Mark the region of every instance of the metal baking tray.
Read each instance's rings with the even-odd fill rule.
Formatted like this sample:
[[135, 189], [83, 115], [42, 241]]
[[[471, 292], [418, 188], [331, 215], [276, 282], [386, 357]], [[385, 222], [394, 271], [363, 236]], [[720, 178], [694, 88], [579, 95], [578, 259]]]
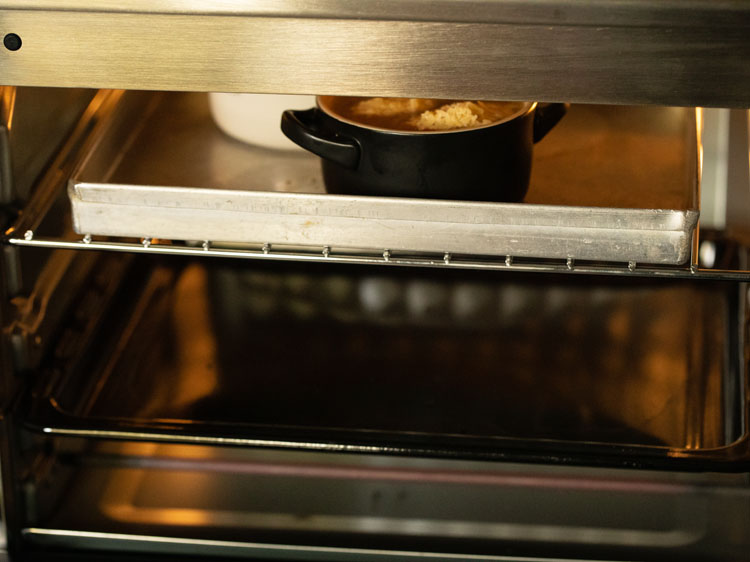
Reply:
[[[740, 471], [748, 466], [747, 381], [741, 364], [746, 292], [743, 285], [682, 280], [579, 278], [445, 269], [387, 268], [337, 264], [189, 260], [177, 258], [170, 260], [138, 260], [139, 270], [130, 275], [101, 274], [123, 282], [115, 302], [122, 315], [103, 313], [83, 325], [71, 323], [60, 339], [63, 344], [40, 369], [54, 371], [55, 385], [43, 382], [23, 417], [29, 426], [47, 434], [193, 443], [531, 462], [671, 470]], [[80, 302], [102, 302], [97, 285]]]
[[317, 157], [301, 152], [276, 151], [244, 144], [222, 134], [212, 122], [204, 93], [155, 95], [129, 92], [123, 96], [117, 116], [70, 179], [69, 190], [75, 229], [79, 234], [238, 243], [319, 247], [332, 251], [346, 249], [507, 256], [663, 264], [682, 264], [688, 259], [698, 216], [698, 135], [696, 110], [684, 108], [574, 106], [562, 122], [535, 150], [530, 191], [525, 202], [513, 204], [325, 195]]

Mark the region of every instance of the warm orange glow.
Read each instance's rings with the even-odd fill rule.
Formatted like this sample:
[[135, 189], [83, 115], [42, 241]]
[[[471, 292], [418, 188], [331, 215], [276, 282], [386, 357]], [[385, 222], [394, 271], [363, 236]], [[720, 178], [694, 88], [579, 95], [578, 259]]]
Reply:
[[124, 90], [118, 90], [114, 91], [110, 90], [100, 90], [93, 98], [84, 112], [81, 121], [86, 121], [96, 114], [105, 101], [109, 100], [110, 104], [116, 105], [124, 94]]
[[163, 524], [177, 526], [200, 526], [215, 522], [215, 514], [207, 510], [184, 508], [140, 508], [126, 504], [108, 505], [103, 508], [108, 516], [117, 521], [135, 523]]
[[13, 119], [16, 95], [16, 88], [14, 87], [5, 86], [0, 88], [0, 118], [9, 131], [11, 128]]
[[703, 172], [703, 139], [702, 141], [704, 126], [704, 109], [699, 107], [696, 110], [696, 133], [697, 137], [698, 159], [698, 178], [702, 178]]
[[150, 402], [143, 405], [143, 416], [156, 415], [166, 402], [171, 408], [177, 411], [188, 409], [195, 402], [214, 393], [218, 384], [217, 360], [217, 346], [215, 337], [210, 328], [211, 320], [208, 298], [206, 269], [199, 265], [194, 265], [185, 269], [177, 281], [173, 299], [186, 305], [172, 307], [170, 324], [174, 330], [176, 354], [173, 358], [173, 367], [180, 375], [175, 378], [175, 384], [156, 386], [150, 394]]
[[178, 408], [185, 406], [213, 393], [218, 384], [216, 365], [217, 346], [214, 336], [208, 328], [211, 324], [209, 305], [206, 297], [208, 293], [206, 268], [195, 265], [187, 268], [181, 276], [177, 284], [175, 298], [184, 300], [191, 303], [191, 307], [175, 307], [174, 312], [175, 316], [173, 324], [176, 337], [183, 342], [176, 348], [181, 351], [177, 358], [179, 371], [183, 373], [179, 386], [172, 389], [171, 403]]

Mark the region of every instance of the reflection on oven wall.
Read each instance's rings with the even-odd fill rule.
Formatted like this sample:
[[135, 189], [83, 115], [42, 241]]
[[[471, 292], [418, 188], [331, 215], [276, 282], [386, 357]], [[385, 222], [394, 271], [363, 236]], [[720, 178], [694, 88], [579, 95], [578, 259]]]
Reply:
[[701, 206], [700, 227], [710, 233], [701, 241], [698, 257], [700, 265], [710, 268], [720, 266], [722, 251], [712, 239], [711, 231], [722, 232], [729, 237], [745, 243], [749, 240], [748, 225], [748, 216], [750, 216], [750, 174], [747, 163], [750, 146], [750, 125], [747, 112], [737, 110], [708, 108], [702, 110], [701, 195]]
[[[747, 217], [750, 210], [750, 196], [747, 192], [748, 174], [743, 164], [747, 159], [748, 116], [746, 112], [735, 110], [708, 108], [702, 110], [703, 119], [702, 142], [701, 213], [701, 227], [720, 230], [741, 227], [747, 224]], [[731, 201], [731, 205], [727, 206], [727, 201]]]
[[[219, 356], [219, 380], [232, 387], [248, 376], [244, 367], [253, 356], [283, 379], [293, 378], [306, 386], [319, 377], [321, 384], [340, 391], [342, 402], [351, 401], [346, 392], [383, 394], [363, 381], [378, 380], [398, 389], [398, 379], [422, 378], [422, 393], [436, 395], [418, 412], [436, 423], [451, 397], [463, 404], [473, 400], [476, 412], [463, 411], [464, 425], [454, 427], [458, 432], [489, 431], [497, 423], [507, 432], [538, 432], [540, 438], [551, 429], [550, 420], [559, 415], [557, 431], [589, 431], [598, 424], [602, 437], [621, 423], [653, 443], [685, 444], [688, 437], [680, 421], [692, 406], [683, 400], [690, 371], [705, 368], [690, 364], [682, 354], [686, 346], [698, 345], [708, 353], [714, 344], [710, 329], [677, 334], [673, 325], [690, 326], [696, 314], [712, 321], [715, 330], [722, 331], [723, 304], [709, 295], [692, 294], [688, 288], [626, 287], [597, 283], [557, 285], [483, 277], [446, 277], [401, 272], [387, 276], [360, 270], [347, 276], [308, 268], [215, 268], [208, 272]], [[497, 410], [516, 411], [512, 403], [524, 404], [526, 427], [522, 430], [507, 416], [479, 408], [481, 398], [458, 388], [469, 380], [497, 399]], [[722, 422], [706, 416], [701, 446], [719, 446], [724, 439]], [[715, 393], [721, 367], [718, 362], [700, 376], [710, 382], [704, 392]], [[407, 416], [408, 400], [388, 399], [392, 413]], [[306, 359], [285, 355], [276, 341], [299, 337], [288, 344]], [[273, 385], [265, 382], [256, 387], [256, 392], [272, 392]], [[326, 423], [343, 423], [332, 411]], [[691, 298], [696, 308], [687, 309], [680, 303]], [[363, 384], [358, 386], [348, 373], [357, 373]], [[540, 393], [537, 386], [542, 379], [549, 388]], [[382, 419], [358, 422], [394, 424]], [[415, 429], [426, 421], [413, 419]], [[413, 407], [423, 402], [413, 395]], [[193, 269], [184, 274], [203, 274]]]

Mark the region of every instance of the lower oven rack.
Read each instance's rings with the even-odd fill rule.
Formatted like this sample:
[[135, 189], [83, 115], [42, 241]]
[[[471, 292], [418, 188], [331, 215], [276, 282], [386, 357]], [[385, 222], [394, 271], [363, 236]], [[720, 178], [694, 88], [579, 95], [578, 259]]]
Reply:
[[[46, 548], [82, 548], [88, 550], [114, 550], [120, 552], [161, 554], [190, 556], [201, 555], [216, 558], [245, 558], [275, 560], [318, 560], [328, 562], [348, 562], [354, 559], [364, 562], [423, 560], [445, 562], [461, 561], [518, 562], [519, 558], [502, 555], [434, 552], [364, 548], [285, 544], [182, 538], [176, 537], [38, 528], [25, 528], [22, 535], [30, 544]], [[524, 557], [522, 562], [556, 562], [548, 557]]]
[[[750, 466], [746, 371], [741, 363], [746, 295], [741, 285], [591, 277], [582, 287], [566, 276], [553, 285], [533, 283], [535, 276], [494, 276], [478, 271], [400, 269], [385, 277], [368, 267], [263, 262], [248, 270], [242, 263], [180, 260], [170, 264], [151, 260], [154, 265], [124, 281], [117, 307], [126, 313], [114, 324], [101, 323], [62, 335], [64, 345], [42, 382], [22, 406], [24, 423], [31, 432], [46, 436], [310, 451], [688, 471], [742, 472]], [[631, 336], [620, 333], [619, 325], [630, 326]], [[591, 341], [595, 353], [578, 341]], [[393, 303], [381, 311], [383, 297]]]
[[[613, 112], [575, 108], [554, 133], [538, 146], [531, 189], [526, 204], [497, 204], [321, 195], [322, 185], [316, 159], [310, 155], [252, 148], [223, 136], [212, 123], [204, 99], [198, 94], [158, 94], [102, 91], [94, 101], [95, 111], [87, 112], [79, 136], [60, 157], [62, 168], [54, 168], [18, 222], [5, 232], [5, 242], [17, 246], [275, 260], [518, 271], [743, 280], [750, 277], [744, 268], [709, 267], [699, 263], [698, 199], [700, 124], [688, 110], [677, 108], [627, 108]], [[73, 227], [82, 234], [52, 232], [45, 225], [53, 201], [61, 199], [67, 181], [73, 210]], [[611, 126], [623, 126], [640, 115], [644, 122], [622, 133], [611, 133]], [[242, 191], [273, 188], [278, 192]]]
[[62, 414], [50, 403], [39, 403], [25, 415], [25, 425], [29, 430], [53, 437], [79, 437], [93, 439], [288, 450], [333, 453], [389, 455], [479, 461], [526, 463], [683, 472], [745, 473], [750, 471], [750, 438], [747, 434], [730, 445], [710, 450], [675, 450], [656, 447], [600, 444], [573, 444], [563, 441], [543, 440], [530, 443], [521, 439], [498, 437], [493, 439], [443, 436], [438, 443], [424, 444], [433, 437], [413, 433], [408, 437], [374, 431], [307, 431], [300, 428], [260, 428], [236, 424], [187, 422], [180, 420], [141, 421], [130, 419], [112, 419], [80, 418]]

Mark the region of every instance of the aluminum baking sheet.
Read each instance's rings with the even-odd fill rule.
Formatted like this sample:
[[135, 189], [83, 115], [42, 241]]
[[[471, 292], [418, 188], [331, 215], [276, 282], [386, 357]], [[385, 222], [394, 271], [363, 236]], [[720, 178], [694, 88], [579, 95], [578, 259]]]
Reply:
[[698, 216], [697, 135], [694, 109], [575, 106], [558, 127], [536, 147], [529, 193], [526, 202], [510, 204], [324, 195], [317, 158], [306, 153], [277, 151], [253, 147], [227, 137], [213, 125], [204, 94], [171, 94], [158, 97], [133, 93], [123, 99], [119, 116], [71, 180], [69, 190], [76, 232], [81, 234], [185, 240], [200, 240], [328, 247], [332, 250], [358, 248], [396, 251], [575, 259], [666, 264], [679, 264], [687, 261]]

